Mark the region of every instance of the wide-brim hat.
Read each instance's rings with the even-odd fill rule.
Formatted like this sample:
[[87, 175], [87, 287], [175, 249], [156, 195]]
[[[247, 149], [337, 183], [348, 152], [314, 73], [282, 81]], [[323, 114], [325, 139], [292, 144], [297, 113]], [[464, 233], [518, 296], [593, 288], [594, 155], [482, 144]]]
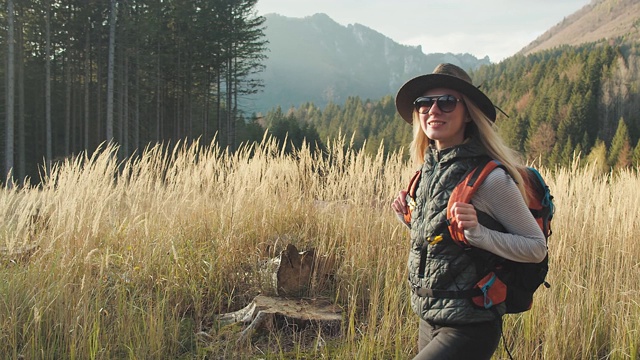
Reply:
[[433, 73], [425, 75], [418, 76], [406, 82], [399, 90], [396, 96], [395, 102], [397, 110], [401, 117], [410, 124], [413, 122], [414, 101], [428, 90], [435, 88], [447, 88], [455, 90], [463, 94], [477, 105], [480, 110], [493, 122], [496, 118], [496, 108], [490, 99], [477, 87], [473, 85], [470, 77], [464, 70], [453, 64], [440, 64], [434, 69]]

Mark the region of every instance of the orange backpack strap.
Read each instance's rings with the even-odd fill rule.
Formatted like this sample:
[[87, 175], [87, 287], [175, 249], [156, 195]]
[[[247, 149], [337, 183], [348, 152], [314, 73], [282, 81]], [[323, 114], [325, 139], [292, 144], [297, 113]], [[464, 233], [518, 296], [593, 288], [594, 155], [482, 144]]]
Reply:
[[451, 210], [452, 205], [456, 202], [470, 203], [473, 196], [478, 188], [490, 173], [497, 167], [503, 166], [496, 160], [492, 160], [483, 165], [480, 165], [470, 172], [453, 190], [448, 202], [447, 211], [447, 219], [449, 231], [454, 242], [464, 247], [468, 247], [470, 246], [464, 235], [464, 231], [458, 225], [457, 221], [452, 217]]
[[411, 179], [408, 186], [406, 200], [409, 207], [409, 211], [404, 215], [404, 219], [407, 224], [410, 224], [411, 220], [411, 214], [415, 206], [415, 199], [416, 191], [421, 175], [421, 170], [417, 170]]

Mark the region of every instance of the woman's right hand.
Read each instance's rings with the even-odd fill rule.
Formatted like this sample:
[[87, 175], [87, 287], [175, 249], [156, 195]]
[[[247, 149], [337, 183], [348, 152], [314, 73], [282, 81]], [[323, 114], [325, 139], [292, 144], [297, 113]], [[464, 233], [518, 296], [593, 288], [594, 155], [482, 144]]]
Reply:
[[403, 223], [406, 223], [404, 219], [404, 215], [408, 213], [409, 209], [406, 200], [407, 190], [403, 190], [398, 193], [398, 195], [394, 200], [391, 205], [391, 206], [395, 212], [398, 218], [402, 220]]

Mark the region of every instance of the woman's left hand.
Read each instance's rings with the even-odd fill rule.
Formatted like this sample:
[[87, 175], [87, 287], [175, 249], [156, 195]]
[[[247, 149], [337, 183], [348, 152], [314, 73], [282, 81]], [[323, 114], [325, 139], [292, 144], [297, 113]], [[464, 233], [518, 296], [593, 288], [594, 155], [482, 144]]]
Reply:
[[471, 204], [460, 202], [455, 202], [451, 208], [451, 214], [456, 220], [460, 229], [467, 230], [477, 227], [478, 223], [477, 214], [474, 206]]

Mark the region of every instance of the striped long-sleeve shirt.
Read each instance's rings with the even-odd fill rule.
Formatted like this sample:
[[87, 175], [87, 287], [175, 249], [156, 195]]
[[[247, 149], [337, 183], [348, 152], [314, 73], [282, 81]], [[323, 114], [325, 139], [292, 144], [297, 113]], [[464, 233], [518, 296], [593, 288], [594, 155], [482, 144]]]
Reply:
[[547, 254], [546, 240], [542, 231], [533, 217], [513, 179], [501, 168], [497, 168], [489, 174], [472, 198], [472, 202], [477, 209], [486, 213], [505, 227], [506, 232], [493, 231], [481, 225], [465, 231], [465, 236], [471, 245], [483, 249], [507, 259], [519, 262], [541, 262]]

